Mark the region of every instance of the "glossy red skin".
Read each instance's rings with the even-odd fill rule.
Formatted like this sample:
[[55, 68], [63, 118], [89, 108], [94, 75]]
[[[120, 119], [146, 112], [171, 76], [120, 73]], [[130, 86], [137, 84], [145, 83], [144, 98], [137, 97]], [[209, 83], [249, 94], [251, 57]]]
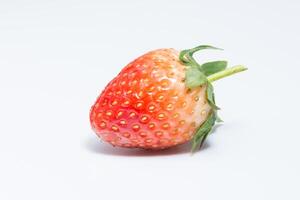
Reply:
[[206, 101], [204, 93], [205, 89], [201, 87], [190, 92], [184, 87], [185, 67], [178, 59], [178, 52], [173, 49], [162, 49], [150, 52], [140, 57], [126, 66], [115, 79], [108, 84], [91, 109], [90, 116], [91, 125], [99, 137], [103, 140], [115, 146], [134, 148], [138, 147], [148, 149], [162, 149], [184, 143], [192, 138], [197, 127], [205, 120], [210, 109]]

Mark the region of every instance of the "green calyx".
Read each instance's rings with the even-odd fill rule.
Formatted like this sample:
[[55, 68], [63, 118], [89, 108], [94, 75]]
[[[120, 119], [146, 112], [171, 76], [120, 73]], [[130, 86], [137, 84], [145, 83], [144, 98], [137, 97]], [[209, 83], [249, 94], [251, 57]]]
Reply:
[[192, 145], [192, 152], [194, 152], [203, 145], [207, 137], [211, 131], [216, 122], [222, 122], [222, 120], [218, 117], [217, 112], [220, 108], [216, 106], [215, 101], [214, 90], [211, 82], [215, 81], [239, 72], [247, 70], [248, 69], [240, 65], [235, 67], [227, 68], [227, 61], [216, 61], [200, 64], [193, 58], [193, 54], [198, 51], [207, 49], [218, 50], [223, 50], [209, 45], [201, 45], [194, 48], [181, 51], [179, 57], [180, 61], [186, 66], [185, 83], [186, 87], [191, 90], [202, 86], [206, 86], [206, 94], [207, 100], [210, 105], [212, 110], [205, 122], [197, 129], [196, 133], [193, 138]]

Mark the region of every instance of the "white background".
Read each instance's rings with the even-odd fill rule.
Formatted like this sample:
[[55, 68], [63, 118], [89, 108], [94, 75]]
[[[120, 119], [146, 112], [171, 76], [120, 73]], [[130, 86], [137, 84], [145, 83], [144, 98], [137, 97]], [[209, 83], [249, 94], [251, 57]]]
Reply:
[[[299, 199], [300, 161], [299, 100], [300, 50], [300, 4], [298, 0], [273, 1], [215, 1], [211, 0], [199, 1], [113, 1], [12, 1], [0, 0], [0, 193], [0, 200], [28, 199], [33, 200], [73, 199], [130, 199], [134, 200], [173, 199], [237, 200], [270, 199]], [[222, 109], [220, 113], [225, 122], [210, 137], [202, 150], [191, 157], [188, 145], [161, 152], [150, 152], [114, 148], [99, 141], [90, 128], [89, 121], [89, 109], [105, 85], [132, 59], [150, 50], [165, 47], [180, 49], [190, 48], [200, 44], [209, 44], [224, 48], [224, 52], [207, 51], [196, 55], [199, 62], [214, 59], [228, 59], [231, 65], [243, 64], [249, 67], [248, 71], [220, 81], [215, 84], [217, 103]]]

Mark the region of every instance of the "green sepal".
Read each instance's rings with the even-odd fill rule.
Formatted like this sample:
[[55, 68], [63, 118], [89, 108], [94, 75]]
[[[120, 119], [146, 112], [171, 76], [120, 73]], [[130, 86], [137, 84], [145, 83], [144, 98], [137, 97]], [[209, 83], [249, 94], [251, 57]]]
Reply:
[[194, 48], [181, 51], [179, 57], [180, 61], [184, 64], [190, 66], [196, 67], [200, 67], [200, 71], [201, 69], [201, 68], [199, 64], [197, 63], [193, 57], [193, 54], [198, 51], [206, 49], [223, 50], [221, 49], [213, 46], [207, 45], [201, 45]]
[[185, 84], [188, 89], [193, 89], [199, 87], [203, 85], [207, 85], [206, 92], [207, 101], [211, 107], [211, 112], [205, 122], [197, 129], [196, 133], [193, 138], [192, 143], [192, 152], [194, 152], [203, 145], [204, 142], [211, 131], [218, 118], [216, 110], [220, 109], [215, 105], [215, 101], [214, 96], [213, 87], [209, 81], [208, 82], [207, 76], [223, 70], [227, 67], [227, 61], [218, 61], [205, 63], [202, 65], [198, 64], [193, 57], [194, 53], [200, 50], [208, 49], [212, 49], [221, 50], [221, 49], [211, 46], [207, 45], [202, 45], [191, 49], [184, 50], [180, 52], [179, 58], [182, 63], [187, 66], [185, 74]]
[[189, 62], [186, 57], [185, 57], [187, 53], [189, 50], [182, 50], [179, 55], [179, 59], [183, 64], [188, 65], [189, 63]]
[[217, 105], [216, 107], [215, 101], [214, 90], [212, 85], [209, 81], [207, 84], [207, 86], [206, 93], [208, 102], [210, 106], [211, 106], [213, 110], [218, 110], [220, 109]]
[[227, 61], [212, 61], [214, 62], [209, 62], [205, 63], [200, 66], [200, 70], [207, 76], [214, 74], [221, 71], [225, 70], [227, 66]]
[[187, 88], [192, 89], [200, 86], [206, 83], [207, 83], [207, 79], [205, 75], [197, 68], [193, 67], [189, 67], [186, 69], [185, 78], [185, 84]]
[[205, 122], [199, 127], [196, 133], [193, 138], [192, 143], [192, 152], [194, 152], [198, 149], [201, 148], [205, 141], [207, 137], [211, 131], [216, 121], [217, 117], [216, 113], [213, 111], [212, 111]]
[[194, 48], [181, 51], [179, 55], [179, 60], [186, 66], [185, 83], [186, 86], [189, 90], [205, 85], [207, 86], [206, 91], [206, 95], [207, 101], [211, 107], [211, 111], [205, 122], [197, 129], [195, 134], [192, 140], [192, 152], [195, 152], [198, 148], [202, 146], [207, 137], [211, 131], [216, 122], [224, 122], [217, 116], [217, 111], [220, 108], [216, 106], [213, 87], [211, 83], [212, 82], [230, 75], [243, 71], [247, 69], [243, 66], [237, 66], [227, 69], [227, 61], [218, 61], [208, 62], [201, 65], [197, 63], [193, 56], [194, 53], [201, 50], [208, 49], [222, 50], [222, 49], [208, 45], [201, 45]]
[[216, 122], [219, 123], [223, 123], [224, 122], [217, 114], [217, 117]]

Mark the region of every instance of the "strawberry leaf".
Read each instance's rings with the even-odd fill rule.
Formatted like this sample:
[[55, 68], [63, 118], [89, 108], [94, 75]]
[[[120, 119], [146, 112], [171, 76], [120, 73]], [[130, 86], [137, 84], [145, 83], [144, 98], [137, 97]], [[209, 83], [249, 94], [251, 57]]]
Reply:
[[211, 132], [212, 128], [214, 125], [216, 121], [217, 117], [215, 112], [213, 110], [205, 122], [199, 127], [194, 137], [193, 136], [192, 147], [192, 152], [194, 152], [199, 148], [201, 148], [210, 132]]
[[193, 67], [188, 67], [186, 71], [185, 83], [187, 88], [192, 89], [200, 86], [206, 83], [207, 81], [207, 79], [205, 75], [197, 68]]
[[213, 88], [212, 84], [208, 82], [207, 87], [206, 93], [208, 102], [213, 109], [215, 110], [219, 110], [220, 108], [216, 106], [215, 101], [214, 91]]
[[186, 57], [188, 50], [182, 50], [179, 55], [179, 59], [183, 64], [188, 65], [189, 63], [189, 61], [187, 57]]
[[216, 121], [218, 123], [223, 123], [224, 122], [218, 115]]
[[201, 71], [207, 76], [211, 75], [218, 72], [223, 71], [225, 68], [226, 70], [227, 65], [227, 61], [212, 61], [214, 62], [209, 62], [205, 63], [200, 66]]
[[188, 52], [192, 57], [194, 53], [200, 50], [208, 49], [219, 50], [224, 50], [220, 48], [219, 48], [209, 45], [200, 45], [198, 46], [188, 50]]
[[191, 49], [187, 49], [180, 52], [179, 58], [182, 63], [188, 66], [199, 67], [200, 71], [202, 71], [201, 67], [196, 61], [193, 57], [193, 54], [198, 51], [206, 49], [222, 50], [222, 49], [208, 45], [201, 45]]

